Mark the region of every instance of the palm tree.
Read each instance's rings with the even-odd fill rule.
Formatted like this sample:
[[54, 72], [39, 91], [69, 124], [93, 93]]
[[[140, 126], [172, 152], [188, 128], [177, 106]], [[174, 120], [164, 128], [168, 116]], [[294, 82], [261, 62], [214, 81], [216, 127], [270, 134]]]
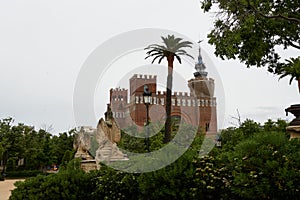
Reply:
[[283, 64], [276, 73], [281, 75], [279, 79], [284, 78], [282, 77], [290, 76], [290, 85], [294, 79], [295, 80], [298, 81], [298, 86], [299, 92], [300, 94], [300, 57], [296, 58], [292, 58], [289, 60], [285, 60], [288, 62], [284, 64]]
[[147, 55], [145, 59], [152, 57], [153, 57], [152, 64], [158, 59], [158, 63], [160, 64], [163, 59], [166, 58], [168, 63], [168, 73], [167, 77], [166, 96], [166, 113], [165, 130], [164, 143], [168, 143], [171, 139], [171, 96], [172, 92], [173, 70], [173, 66], [174, 58], [176, 58], [181, 65], [181, 57], [179, 56], [187, 56], [193, 58], [193, 57], [186, 52], [183, 48], [192, 48], [192, 42], [187, 41], [183, 41], [183, 39], [181, 38], [177, 38], [173, 35], [169, 35], [166, 37], [160, 37], [163, 41], [163, 45], [153, 44], [145, 48], [146, 51], [147, 49]]

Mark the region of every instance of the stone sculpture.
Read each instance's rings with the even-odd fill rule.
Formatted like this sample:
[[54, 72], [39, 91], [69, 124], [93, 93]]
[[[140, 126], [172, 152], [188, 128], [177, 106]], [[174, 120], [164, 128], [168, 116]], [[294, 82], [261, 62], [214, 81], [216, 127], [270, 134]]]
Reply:
[[89, 152], [91, 144], [91, 135], [95, 133], [95, 129], [93, 129], [90, 127], [81, 127], [79, 132], [76, 137], [74, 141], [73, 147], [76, 151], [75, 156], [75, 158], [80, 158], [83, 160], [90, 160], [94, 159], [90, 152]]
[[[110, 162], [124, 160], [128, 160], [127, 155], [121, 152], [117, 146], [117, 144], [121, 138], [121, 132], [118, 126], [113, 117], [109, 103], [107, 107], [107, 111], [105, 114], [105, 121], [102, 117], [98, 122], [97, 129], [94, 129], [90, 127], [81, 127], [80, 131], [77, 136], [74, 142], [74, 148], [76, 151], [75, 158], [82, 158], [81, 166], [84, 170], [88, 171], [94, 169], [100, 169], [100, 162]], [[92, 147], [95, 142], [98, 147], [93, 149]]]
[[100, 167], [99, 163], [102, 162], [108, 162], [124, 160], [128, 160], [127, 155], [126, 155], [119, 150], [116, 143], [120, 141], [121, 136], [121, 132], [114, 119], [111, 112], [110, 106], [108, 103], [107, 111], [105, 114], [105, 121], [102, 117], [99, 121], [97, 128], [96, 138], [99, 145], [99, 148], [97, 149], [95, 159], [96, 159], [97, 167]]

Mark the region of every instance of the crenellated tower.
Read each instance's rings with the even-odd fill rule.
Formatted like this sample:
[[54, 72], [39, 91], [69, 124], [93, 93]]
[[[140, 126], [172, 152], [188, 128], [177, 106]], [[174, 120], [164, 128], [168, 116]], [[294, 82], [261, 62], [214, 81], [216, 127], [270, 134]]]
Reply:
[[[157, 76], [155, 74], [154, 76], [150, 75], [143, 75], [139, 74], [139, 75], [136, 74], [131, 77], [129, 81], [130, 83], [130, 108], [129, 106], [130, 111], [130, 115], [132, 120], [135, 124], [139, 126], [143, 126], [146, 121], [146, 113], [145, 106], [143, 103], [143, 99], [144, 85], [147, 85], [150, 91], [154, 94], [156, 93]], [[140, 102], [138, 103], [135, 102]]]
[[200, 115], [199, 125], [202, 127], [203, 131], [207, 132], [208, 133], [216, 133], [217, 131], [217, 120], [216, 103], [216, 99], [214, 96], [214, 90], [215, 88], [214, 79], [210, 78], [207, 77], [208, 73], [206, 70], [206, 66], [204, 62], [203, 61], [201, 53], [201, 47], [199, 47], [199, 51], [198, 60], [196, 64], [195, 65], [196, 72], [194, 74], [194, 78], [189, 80], [188, 83], [188, 87], [190, 88], [190, 92], [191, 96], [194, 96], [197, 100], [200, 99], [204, 101], [205, 102], [213, 102], [213, 104], [209, 104], [206, 106], [200, 106], [198, 107]]
[[126, 123], [124, 119], [126, 118], [126, 113], [128, 101], [128, 89], [121, 88], [117, 88], [115, 89], [110, 89], [110, 107], [113, 112], [113, 116], [118, 122], [120, 124], [118, 125], [123, 127], [126, 126]]

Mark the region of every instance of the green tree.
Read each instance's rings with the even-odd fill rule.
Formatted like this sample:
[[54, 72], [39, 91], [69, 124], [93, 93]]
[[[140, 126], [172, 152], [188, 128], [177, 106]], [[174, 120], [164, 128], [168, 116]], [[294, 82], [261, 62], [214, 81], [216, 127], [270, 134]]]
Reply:
[[[165, 167], [158, 170], [146, 173], [141, 174], [138, 179], [140, 192], [139, 199], [199, 199], [198, 193], [194, 191], [197, 190], [197, 179], [195, 179], [196, 169], [197, 166], [195, 164], [199, 156], [199, 151], [204, 139], [202, 136], [197, 136], [184, 154], [179, 158], [171, 164]], [[171, 153], [176, 153], [176, 149], [175, 151]]]
[[51, 157], [52, 155], [53, 159], [52, 161], [57, 164], [61, 164], [62, 162], [63, 157], [65, 153], [65, 151], [69, 150], [72, 151], [73, 149], [73, 143], [76, 133], [75, 129], [73, 129], [67, 132], [59, 133], [59, 136], [56, 135], [52, 137], [50, 147], [51, 153]]
[[[126, 130], [124, 132], [122, 129], [121, 134], [121, 140], [119, 144], [117, 145], [121, 148], [126, 150], [130, 152], [139, 153], [144, 153], [146, 149], [145, 144], [145, 139], [140, 137], [136, 137], [138, 133], [137, 131], [130, 131], [131, 134], [129, 135]], [[132, 127], [129, 128], [132, 129]], [[132, 134], [134, 135], [131, 135]]]
[[300, 142], [296, 140], [290, 142], [283, 132], [262, 132], [256, 134], [252, 137], [242, 141], [236, 145], [233, 151], [223, 153], [222, 158], [222, 162], [226, 164], [227, 173], [230, 172], [230, 178], [228, 186], [233, 194], [239, 197], [238, 199], [297, 199], [300, 194], [300, 188], [298, 184], [300, 177], [299, 169], [300, 170], [299, 148]]
[[66, 150], [62, 159], [62, 160], [61, 164], [60, 169], [67, 167], [68, 163], [72, 160], [73, 160], [74, 156], [74, 151], [68, 150]]
[[[126, 150], [130, 152], [141, 153], [145, 153], [147, 149], [146, 142], [145, 138], [142, 137], [147, 135], [146, 130], [139, 132], [138, 131], [135, 126], [131, 126], [126, 129], [121, 131], [121, 139], [118, 145], [121, 148]], [[150, 138], [150, 147], [151, 151], [159, 150], [160, 149], [165, 145], [163, 142], [164, 133], [164, 129], [160, 129], [161, 125], [160, 124], [150, 123], [148, 128], [149, 132], [153, 133], [157, 133], [151, 137]]]
[[103, 199], [107, 200], [112, 199], [120, 199], [118, 200], [125, 199], [123, 200], [131, 199], [133, 200], [138, 199], [139, 193], [139, 187], [138, 178], [140, 174], [127, 173], [120, 171], [115, 170], [109, 167], [103, 165], [99, 171], [97, 173], [96, 189], [93, 193], [95, 199]]
[[40, 200], [38, 199], [50, 200], [54, 199], [69, 200], [93, 199], [93, 191], [95, 191], [96, 183], [96, 177], [94, 173], [86, 173], [80, 169], [80, 161], [76, 159], [69, 163], [66, 170], [61, 170], [59, 173], [46, 176], [43, 175], [39, 175], [36, 177], [26, 179], [24, 182], [17, 182], [16, 184], [17, 188], [12, 191], [12, 195], [10, 196], [10, 200], [21, 200], [25, 199]]
[[[73, 141], [75, 132], [72, 130], [67, 133], [60, 133], [59, 136], [53, 136], [49, 133], [44, 130], [35, 131], [34, 127], [25, 125], [21, 123], [16, 124], [18, 125], [13, 125], [14, 120], [11, 118], [8, 118], [0, 120], [0, 156], [1, 162], [3, 166], [2, 171], [2, 175], [5, 171], [36, 170], [41, 170], [53, 163], [60, 164], [62, 161], [64, 155], [67, 150], [72, 151], [73, 149]], [[20, 160], [24, 161], [23, 165], [17, 165]]]
[[270, 119], [268, 119], [268, 121], [264, 123], [263, 127], [264, 131], [275, 132], [286, 132], [286, 128], [288, 125], [288, 124], [285, 120], [279, 119], [276, 121], [274, 121]]
[[3, 164], [2, 175], [6, 170], [8, 166], [9, 170], [14, 170], [16, 166], [16, 162], [21, 158], [21, 155], [23, 151], [22, 138], [22, 136], [24, 129], [23, 123], [16, 126], [12, 126], [13, 120], [12, 118], [5, 118], [7, 119], [0, 120], [0, 140], [2, 145], [1, 145], [3, 149], [2, 156], [2, 162]]
[[248, 119], [246, 119], [241, 125], [239, 128], [243, 133], [244, 136], [247, 137], [248, 137], [255, 134], [256, 133], [260, 132], [262, 130], [260, 124], [252, 120]]
[[173, 35], [169, 35], [166, 37], [160, 37], [163, 41], [163, 45], [153, 44], [145, 48], [146, 51], [147, 49], [147, 55], [145, 59], [152, 57], [153, 57], [152, 63], [154, 63], [158, 58], [158, 63], [162, 63], [160, 62], [165, 58], [167, 59], [168, 65], [168, 70], [166, 90], [166, 114], [165, 129], [165, 133], [164, 142], [167, 143], [171, 140], [171, 97], [172, 93], [173, 71], [173, 67], [174, 59], [176, 58], [181, 65], [181, 57], [179, 56], [187, 56], [193, 58], [193, 57], [186, 52], [183, 48], [191, 48], [192, 43], [189, 41], [185, 41], [184, 42], [182, 38], [177, 38]]
[[214, 29], [208, 34], [209, 43], [215, 45], [215, 54], [223, 59], [238, 59], [245, 63], [247, 67], [254, 66], [260, 67], [264, 65], [268, 67], [269, 72], [280, 75], [280, 78], [287, 76], [291, 76], [291, 80], [298, 80], [299, 90], [300, 93], [300, 56], [283, 61], [280, 56], [280, 48], [300, 50], [300, 5], [298, 0], [289, 0], [281, 1], [273, 0], [269, 1], [263, 0], [238, 0], [234, 1], [214, 0], [202, 0], [202, 9], [206, 12], [211, 10], [213, 5], [218, 6], [217, 18], [214, 24]]

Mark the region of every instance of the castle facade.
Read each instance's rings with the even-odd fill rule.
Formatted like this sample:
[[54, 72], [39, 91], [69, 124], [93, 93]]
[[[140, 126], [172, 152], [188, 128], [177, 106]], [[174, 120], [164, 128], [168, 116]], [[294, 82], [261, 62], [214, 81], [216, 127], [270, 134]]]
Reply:
[[[134, 125], [142, 127], [146, 124], [147, 117], [146, 108], [143, 99], [145, 85], [151, 93], [151, 99], [149, 105], [149, 118], [152, 123], [165, 123], [165, 114], [166, 92], [157, 91], [157, 75], [140, 75], [134, 74], [129, 81], [129, 89], [122, 89], [118, 88], [110, 90], [110, 102], [109, 104], [114, 118], [121, 129]], [[199, 47], [199, 54], [197, 63], [195, 65], [196, 72], [194, 73], [194, 77], [187, 82], [190, 92], [172, 92], [172, 110], [171, 115], [174, 120], [178, 122], [182, 121], [191, 125], [199, 127], [199, 130], [207, 134], [215, 134], [217, 131], [217, 110], [216, 97], [214, 97], [214, 79], [207, 77], [208, 73], [205, 71], [206, 67], [202, 60], [201, 50]]]

